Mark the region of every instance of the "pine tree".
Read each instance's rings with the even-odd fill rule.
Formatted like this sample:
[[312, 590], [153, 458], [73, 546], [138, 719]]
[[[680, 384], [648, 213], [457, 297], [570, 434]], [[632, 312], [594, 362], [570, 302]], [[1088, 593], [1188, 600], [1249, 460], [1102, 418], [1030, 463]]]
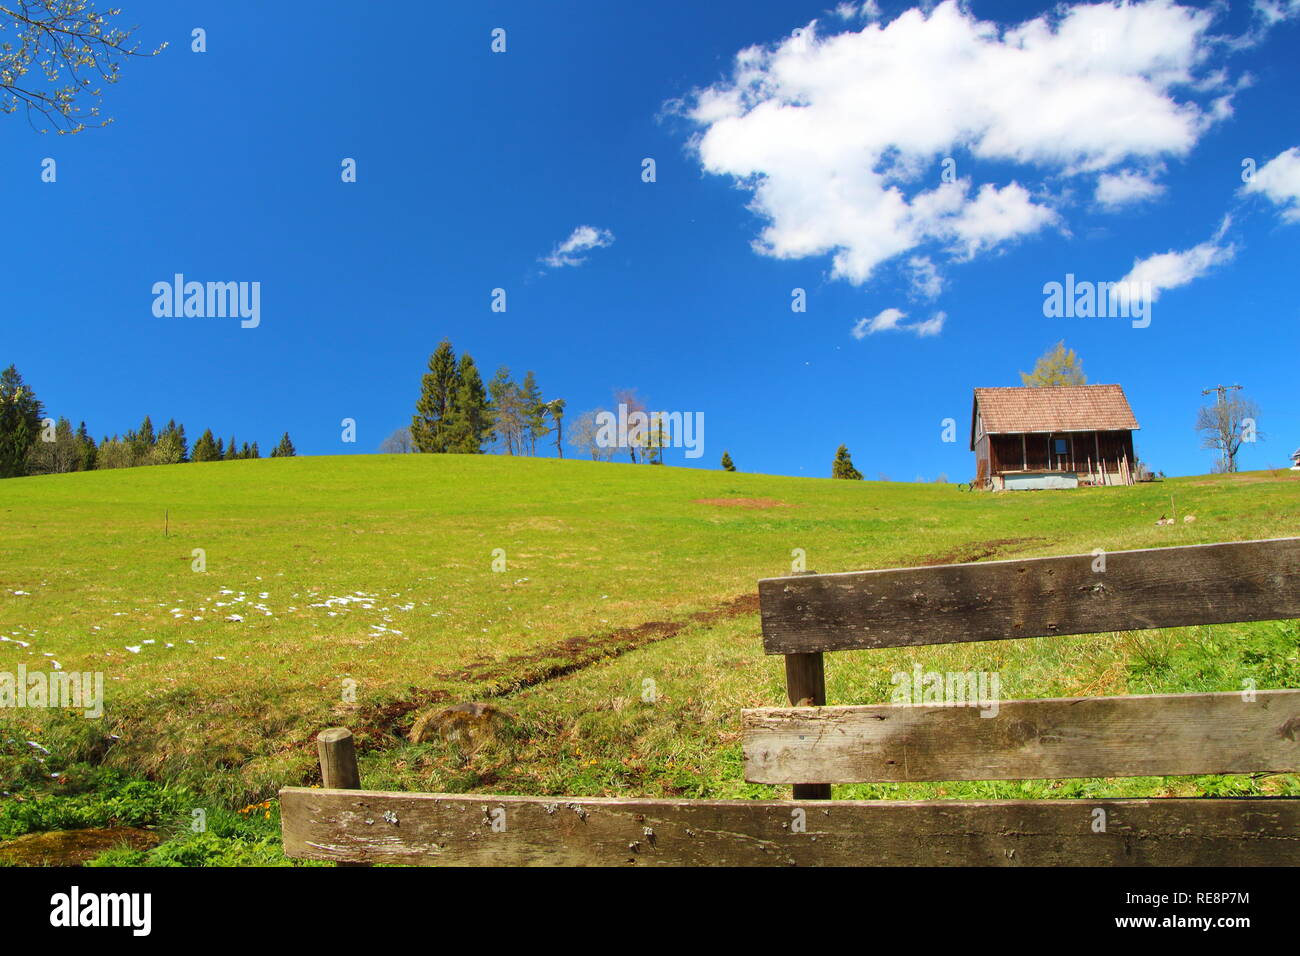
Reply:
[[20, 476], [26, 474], [28, 452], [33, 442], [37, 440], [44, 411], [42, 404], [23, 380], [15, 366], [11, 365], [0, 374], [0, 478]]
[[251, 446], [251, 450], [250, 457], [254, 459], [258, 459], [261, 457], [257, 441], [254, 441]]
[[481, 377], [471, 356], [464, 354], [460, 360], [457, 372], [459, 381], [448, 422], [448, 439], [447, 452], [471, 454], [482, 454], [484, 444], [492, 433], [492, 424], [489, 404]]
[[130, 458], [129, 466], [138, 466], [150, 463], [157, 438], [150, 416], [146, 415], [139, 429], [127, 432], [123, 440], [128, 447]]
[[534, 372], [530, 370], [526, 375], [520, 391], [524, 422], [524, 435], [529, 455], [536, 455], [537, 440], [545, 436], [548, 430], [545, 423], [546, 406], [536, 380]]
[[93, 439], [89, 434], [85, 422], [82, 420], [76, 435], [79, 447], [80, 459], [80, 470], [86, 471], [92, 470], [95, 466], [97, 447]]
[[213, 436], [211, 429], [206, 429], [191, 450], [190, 460], [194, 462], [204, 462], [220, 460], [221, 455], [216, 441]]
[[731, 472], [735, 472], [736, 468], [728, 452], [725, 449], [721, 461], [721, 466], [724, 471]]
[[54, 451], [54, 461], [56, 473], [65, 473], [79, 470], [80, 460], [80, 453], [78, 444], [70, 422], [65, 418], [59, 417], [56, 427], [56, 439]]
[[448, 339], [443, 339], [428, 360], [428, 372], [423, 376], [421, 393], [411, 425], [412, 440], [419, 452], [443, 453], [449, 450], [448, 432], [459, 385], [458, 368], [454, 351]]
[[249, 459], [253, 457], [249, 443], [245, 442], [242, 446], [239, 455], [240, 459]]
[[239, 448], [233, 433], [226, 447], [224, 460], [235, 460], [239, 458], [238, 448]]
[[854, 467], [847, 446], [842, 443], [837, 450], [832, 469], [832, 478], [843, 479], [862, 480], [864, 476]]
[[296, 457], [296, 450], [287, 431], [283, 435], [278, 445], [272, 452], [272, 457]]
[[1073, 386], [1086, 384], [1087, 378], [1082, 369], [1082, 364], [1074, 350], [1066, 350], [1063, 339], [1040, 357], [1031, 373], [1020, 373], [1023, 385], [1031, 387]]

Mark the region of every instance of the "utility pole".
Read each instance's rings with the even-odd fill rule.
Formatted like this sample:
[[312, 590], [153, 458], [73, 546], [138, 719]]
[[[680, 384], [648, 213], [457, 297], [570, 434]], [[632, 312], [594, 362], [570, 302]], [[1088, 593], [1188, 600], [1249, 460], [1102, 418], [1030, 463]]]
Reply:
[[1218, 397], [1218, 404], [1226, 404], [1226, 392], [1229, 390], [1239, 390], [1243, 387], [1239, 385], [1224, 385], [1220, 384], [1209, 388], [1203, 389], [1201, 394], [1205, 395], [1216, 393]]
[[[1239, 390], [1243, 387], [1238, 384], [1230, 385], [1219, 384], [1202, 390], [1202, 395], [1207, 395], [1213, 393], [1217, 394], [1217, 400], [1216, 405], [1221, 408], [1227, 403], [1226, 394], [1229, 390]], [[1230, 464], [1229, 449], [1226, 443], [1222, 449], [1222, 463], [1225, 473], [1228, 469]], [[1222, 418], [1222, 411], [1220, 415]]]

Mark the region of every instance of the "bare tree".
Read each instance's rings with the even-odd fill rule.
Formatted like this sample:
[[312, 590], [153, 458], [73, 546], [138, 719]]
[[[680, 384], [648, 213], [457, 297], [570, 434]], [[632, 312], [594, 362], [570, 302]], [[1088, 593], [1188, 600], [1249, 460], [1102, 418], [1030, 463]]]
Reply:
[[[632, 388], [623, 388], [614, 390], [615, 413], [617, 414], [620, 406], [626, 406], [626, 415], [629, 420], [635, 412], [646, 413], [647, 407], [637, 394], [636, 389]], [[627, 446], [628, 452], [632, 463], [637, 463], [638, 447], [640, 443], [635, 440], [635, 436], [629, 435]], [[629, 432], [633, 431], [629, 427]]]
[[604, 410], [593, 410], [583, 412], [574, 419], [568, 429], [568, 445], [589, 456], [594, 461], [609, 461], [617, 450], [615, 445], [602, 445], [598, 439], [600, 428], [596, 417]]
[[1196, 429], [1202, 436], [1202, 447], [1212, 449], [1219, 453], [1220, 458], [1215, 468], [1218, 472], [1237, 472], [1237, 456], [1243, 441], [1248, 443], [1263, 439], [1263, 433], [1258, 431], [1256, 424], [1259, 416], [1259, 409], [1255, 402], [1245, 397], [1227, 397], [1220, 391], [1218, 401], [1211, 405], [1203, 406], [1198, 413]]
[[113, 120], [100, 116], [101, 85], [118, 82], [120, 61], [128, 56], [157, 55], [166, 43], [146, 55], [137, 52], [138, 44], [131, 44], [131, 30], [112, 25], [109, 21], [121, 15], [118, 9], [98, 13], [90, 0], [0, 0], [0, 112], [13, 113], [22, 108], [34, 130], [34, 117], [40, 116], [60, 133], [76, 133], [85, 129], [89, 120], [93, 125], [106, 126]]
[[44, 421], [37, 439], [32, 444], [28, 452], [28, 474], [59, 474], [79, 470], [81, 458], [81, 450], [69, 422], [61, 417], [57, 422], [52, 437], [44, 426]]
[[528, 454], [528, 411], [523, 390], [511, 379], [509, 367], [501, 366], [488, 384], [494, 433], [507, 455]]
[[555, 424], [554, 431], [556, 435], [555, 444], [559, 458], [563, 458], [563, 415], [567, 402], [563, 399], [556, 398], [545, 403], [545, 410]]
[[380, 452], [386, 454], [405, 454], [414, 452], [415, 448], [410, 427], [406, 426], [397, 429], [386, 438], [379, 447]]

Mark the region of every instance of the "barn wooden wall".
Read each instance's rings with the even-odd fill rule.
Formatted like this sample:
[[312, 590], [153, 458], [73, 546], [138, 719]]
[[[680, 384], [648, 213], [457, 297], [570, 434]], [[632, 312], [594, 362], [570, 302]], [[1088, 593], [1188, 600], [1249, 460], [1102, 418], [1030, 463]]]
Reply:
[[[989, 436], [988, 454], [990, 475], [1006, 472], [1059, 470], [1082, 472], [1102, 470], [1099, 461], [1105, 463], [1105, 472], [1116, 475], [1119, 471], [1118, 461], [1125, 456], [1131, 468], [1135, 462], [1132, 433], [1128, 431], [1102, 431], [1095, 432], [1056, 433], [1052, 435], [1041, 433]], [[1051, 441], [1059, 436], [1069, 440], [1071, 450], [1059, 465], [1051, 451]]]

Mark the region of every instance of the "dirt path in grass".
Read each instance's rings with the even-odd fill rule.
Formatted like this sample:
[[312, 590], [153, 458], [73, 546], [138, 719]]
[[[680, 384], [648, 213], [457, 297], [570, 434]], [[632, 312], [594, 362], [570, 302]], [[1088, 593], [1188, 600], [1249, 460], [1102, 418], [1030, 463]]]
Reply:
[[[538, 649], [497, 660], [481, 658], [460, 669], [435, 673], [433, 683], [462, 683], [472, 692], [465, 695], [465, 700], [484, 700], [501, 697], [553, 680], [652, 643], [673, 638], [694, 624], [707, 624], [760, 611], [757, 589], [706, 610], [699, 611], [678, 620], [654, 620], [604, 633], [576, 636]], [[407, 698], [363, 707], [354, 720], [354, 727], [369, 739], [369, 747], [382, 746], [385, 737], [404, 737], [416, 711], [435, 704], [455, 701], [447, 690], [416, 690]], [[1004, 554], [1006, 549], [1041, 543], [1042, 537], [1019, 537], [973, 542], [943, 554], [919, 557], [907, 563], [906, 567], [973, 562]]]
[[[732, 599], [710, 609], [699, 611], [678, 620], [652, 621], [603, 633], [578, 636], [526, 653], [516, 654], [499, 660], [479, 659], [462, 668], [433, 675], [436, 682], [458, 682], [472, 686], [473, 690], [465, 699], [480, 700], [501, 697], [569, 674], [601, 661], [610, 659], [644, 646], [674, 637], [690, 626], [756, 613], [760, 609], [756, 591]], [[358, 729], [373, 737], [405, 736], [409, 716], [426, 706], [453, 700], [452, 695], [444, 690], [418, 691], [408, 698], [362, 708], [355, 723]]]
[[914, 567], [934, 565], [970, 563], [998, 556], [1004, 556], [1007, 549], [1022, 546], [1034, 545], [1049, 540], [1042, 537], [1019, 537], [1015, 538], [992, 539], [987, 541], [971, 543], [942, 554], [924, 557], [909, 565]]

